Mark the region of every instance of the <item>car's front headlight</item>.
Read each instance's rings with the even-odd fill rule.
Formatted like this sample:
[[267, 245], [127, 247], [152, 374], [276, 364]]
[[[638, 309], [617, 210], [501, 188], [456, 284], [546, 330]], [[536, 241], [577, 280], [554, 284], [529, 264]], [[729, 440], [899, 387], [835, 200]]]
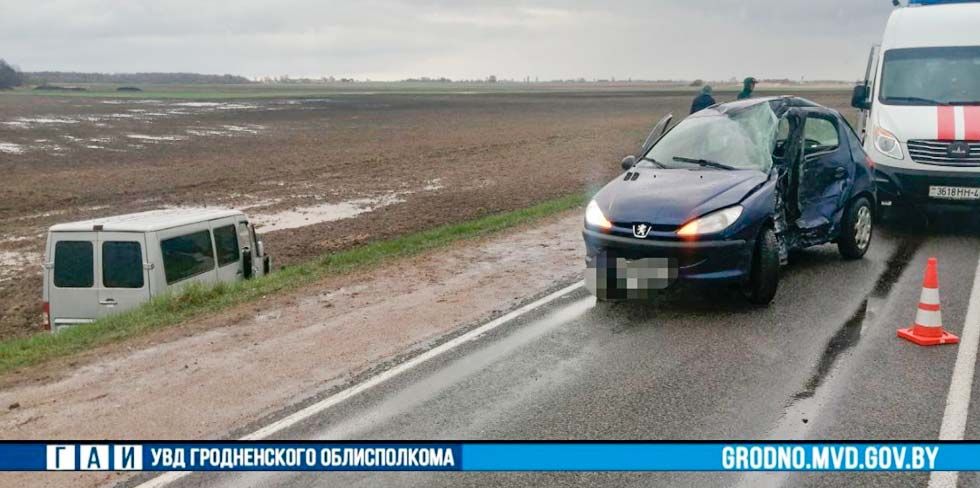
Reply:
[[743, 211], [743, 206], [737, 205], [716, 211], [689, 222], [683, 226], [677, 232], [678, 235], [688, 237], [719, 232], [727, 228], [739, 218]]
[[612, 224], [603, 214], [595, 200], [592, 200], [587, 206], [585, 218], [587, 225], [604, 230], [608, 230], [612, 228]]
[[889, 157], [900, 160], [904, 158], [904, 155], [899, 141], [892, 133], [879, 127], [875, 129], [874, 138], [874, 144], [876, 149], [883, 154]]

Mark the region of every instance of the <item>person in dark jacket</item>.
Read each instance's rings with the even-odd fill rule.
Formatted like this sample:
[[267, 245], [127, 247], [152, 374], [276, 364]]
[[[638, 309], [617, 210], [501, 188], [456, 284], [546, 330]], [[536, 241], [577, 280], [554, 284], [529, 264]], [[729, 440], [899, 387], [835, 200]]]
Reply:
[[716, 102], [712, 95], [713, 91], [711, 85], [704, 85], [699, 94], [693, 101], [691, 107], [691, 112], [692, 114], [710, 106], [716, 104]]
[[746, 99], [751, 98], [755, 87], [758, 81], [753, 77], [746, 77], [743, 82], [743, 90], [738, 94], [737, 99], [738, 100]]

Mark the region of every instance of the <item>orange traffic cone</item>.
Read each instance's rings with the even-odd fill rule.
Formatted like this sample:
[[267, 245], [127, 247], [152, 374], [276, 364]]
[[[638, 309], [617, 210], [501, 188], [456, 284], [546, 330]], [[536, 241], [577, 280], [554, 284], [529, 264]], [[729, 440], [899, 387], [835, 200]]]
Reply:
[[943, 329], [942, 325], [938, 284], [937, 261], [934, 257], [928, 260], [923, 282], [923, 286], [914, 325], [908, 328], [900, 329], [897, 332], [898, 337], [906, 339], [918, 345], [925, 346], [948, 344], [955, 344], [959, 342], [959, 338]]

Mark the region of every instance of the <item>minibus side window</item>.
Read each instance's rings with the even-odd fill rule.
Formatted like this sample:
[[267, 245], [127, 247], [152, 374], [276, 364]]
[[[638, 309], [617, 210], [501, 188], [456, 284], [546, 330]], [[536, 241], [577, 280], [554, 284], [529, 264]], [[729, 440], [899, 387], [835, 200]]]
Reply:
[[160, 242], [167, 284], [172, 284], [178, 281], [203, 273], [214, 270], [215, 266], [211, 237], [211, 233], [208, 229], [164, 240]]
[[234, 225], [226, 225], [228, 226], [218, 227], [213, 230], [217, 253], [217, 259], [219, 267], [239, 261], [239, 248], [237, 234]]
[[103, 286], [107, 288], [142, 288], [144, 283], [143, 262], [141, 248], [139, 242], [127, 241], [107, 241], [102, 244], [102, 272]]
[[55, 245], [54, 270], [54, 286], [61, 288], [89, 288], [93, 286], [94, 278], [93, 244], [89, 241], [58, 241]]

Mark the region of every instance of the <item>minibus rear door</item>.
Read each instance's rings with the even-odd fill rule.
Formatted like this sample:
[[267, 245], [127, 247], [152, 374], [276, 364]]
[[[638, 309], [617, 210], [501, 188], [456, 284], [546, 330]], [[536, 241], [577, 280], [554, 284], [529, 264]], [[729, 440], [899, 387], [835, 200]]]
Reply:
[[48, 297], [52, 330], [56, 331], [64, 327], [91, 322], [98, 317], [98, 294], [97, 277], [98, 267], [96, 250], [97, 238], [96, 232], [58, 232], [50, 235], [49, 261], [44, 265], [48, 287]]
[[134, 232], [99, 232], [99, 245], [101, 280], [98, 297], [99, 315], [100, 317], [134, 308], [150, 298], [150, 286], [149, 271], [153, 267], [146, 262], [145, 234]]

